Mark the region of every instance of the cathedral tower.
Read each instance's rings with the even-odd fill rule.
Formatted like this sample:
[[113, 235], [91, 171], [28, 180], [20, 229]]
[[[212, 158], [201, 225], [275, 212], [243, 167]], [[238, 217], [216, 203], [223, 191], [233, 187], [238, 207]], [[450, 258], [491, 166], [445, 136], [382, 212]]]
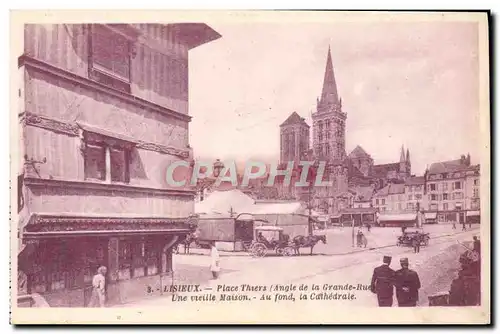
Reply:
[[294, 111], [280, 126], [280, 163], [286, 164], [290, 161], [294, 161], [295, 167], [305, 153], [309, 150], [309, 126], [305, 121], [305, 119], [300, 116]]
[[322, 91], [321, 98], [317, 98], [317, 108], [316, 112], [312, 114], [313, 124], [313, 147], [315, 156], [320, 160], [342, 160], [346, 157], [345, 146], [345, 126], [347, 115], [342, 110], [342, 102], [338, 95], [336, 82], [333, 67], [330, 47], [328, 51]]

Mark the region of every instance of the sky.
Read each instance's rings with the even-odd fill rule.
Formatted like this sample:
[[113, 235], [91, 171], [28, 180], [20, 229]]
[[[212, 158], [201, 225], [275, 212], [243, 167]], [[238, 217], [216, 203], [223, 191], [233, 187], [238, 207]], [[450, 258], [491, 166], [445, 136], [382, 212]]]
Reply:
[[189, 109], [193, 119], [190, 125], [190, 144], [194, 150], [195, 159], [235, 159], [239, 162], [255, 159], [266, 162], [273, 162], [279, 159], [279, 126], [294, 110], [312, 126], [311, 115], [316, 105], [316, 99], [321, 93], [328, 48], [330, 45], [338, 91], [343, 103], [343, 111], [347, 113], [346, 140], [347, 154], [359, 144], [372, 156], [376, 164], [399, 161], [401, 145], [410, 150], [413, 174], [422, 174], [427, 166], [434, 162], [459, 158], [463, 154], [470, 153], [473, 162], [479, 163], [479, 101], [478, 28], [476, 23], [458, 22], [377, 22], [287, 23], [207, 23], [223, 37], [190, 51], [189, 76]]

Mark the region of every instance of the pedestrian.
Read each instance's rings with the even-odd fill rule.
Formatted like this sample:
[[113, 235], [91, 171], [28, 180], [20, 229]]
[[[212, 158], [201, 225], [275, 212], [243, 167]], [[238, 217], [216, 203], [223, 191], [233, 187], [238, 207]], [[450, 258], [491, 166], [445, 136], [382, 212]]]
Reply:
[[93, 276], [92, 283], [92, 292], [88, 307], [105, 307], [105, 276], [107, 272], [107, 268], [104, 266], [100, 266], [97, 271], [97, 274]]
[[414, 271], [409, 269], [409, 262], [407, 258], [402, 258], [400, 262], [402, 269], [395, 271], [395, 279], [396, 295], [398, 302], [398, 307], [415, 307], [418, 301], [418, 291], [421, 287], [421, 285], [418, 274]]
[[220, 258], [219, 253], [215, 245], [215, 242], [212, 242], [211, 247], [211, 261], [210, 270], [212, 274], [213, 279], [217, 279], [219, 277], [220, 269]]
[[368, 232], [372, 231], [371, 230], [371, 224], [368, 224], [367, 227]]
[[466, 222], [462, 223], [462, 231], [466, 231], [466, 227], [465, 223]]
[[394, 281], [395, 276], [395, 272], [389, 267], [392, 259], [390, 256], [383, 256], [383, 264], [380, 266], [375, 268], [373, 272], [370, 288], [371, 292], [377, 294], [378, 304], [381, 307], [391, 307], [393, 303]]
[[473, 250], [477, 252], [479, 255], [481, 252], [481, 248], [480, 241], [477, 236], [474, 236], [473, 239]]
[[452, 223], [452, 229], [455, 230], [456, 230], [456, 223], [454, 220]]
[[419, 232], [417, 232], [413, 238], [412, 241], [413, 246], [414, 250], [414, 253], [419, 253], [420, 249], [421, 240], [421, 236]]

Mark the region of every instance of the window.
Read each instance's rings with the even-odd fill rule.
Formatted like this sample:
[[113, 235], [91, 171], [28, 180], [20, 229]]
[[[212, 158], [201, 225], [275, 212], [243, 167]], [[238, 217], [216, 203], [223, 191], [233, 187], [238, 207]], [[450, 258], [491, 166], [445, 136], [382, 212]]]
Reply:
[[430, 204], [430, 210], [437, 210], [437, 204]]
[[[121, 145], [114, 140], [108, 144], [102, 136], [92, 133], [84, 133], [84, 165], [85, 179], [90, 180], [98, 180], [103, 181], [128, 183], [130, 180], [130, 173], [129, 169], [130, 159], [130, 146], [124, 143]], [[109, 168], [106, 162], [109, 158]]]
[[407, 209], [412, 210], [416, 209], [415, 208], [414, 203], [407, 203]]
[[437, 197], [438, 198], [436, 194], [431, 194], [430, 196], [430, 200], [433, 201], [437, 201]]
[[408, 200], [412, 200], [413, 198], [413, 196], [412, 195], [408, 195]]
[[448, 200], [449, 198], [448, 199], [448, 195], [449, 194], [445, 193], [443, 195], [443, 200]]
[[124, 149], [110, 148], [111, 172], [110, 170], [111, 176], [111, 181], [118, 182], [125, 182], [123, 183], [129, 182], [128, 159], [127, 155], [128, 151], [124, 150]]
[[436, 191], [436, 184], [430, 184], [429, 186], [429, 190], [432, 191]]
[[379, 199], [376, 199], [376, 205], [379, 205]]
[[463, 199], [463, 193], [459, 192], [455, 193], [453, 193], [453, 199]]
[[381, 212], [385, 212], [386, 210], [386, 208], [385, 207], [381, 207]]
[[90, 75], [92, 79], [126, 92], [130, 92], [130, 43], [127, 38], [120, 34], [115, 32], [104, 25], [96, 24], [91, 25], [90, 42]]
[[88, 179], [105, 180], [106, 178], [105, 148], [103, 145], [93, 145], [87, 144], [84, 155], [84, 161], [85, 178]]
[[474, 188], [473, 191], [473, 196], [474, 198], [478, 198], [479, 196], [479, 190], [478, 188]]
[[453, 188], [454, 190], [461, 189], [462, 189], [461, 184], [461, 182], [459, 181], [457, 181], [453, 183]]
[[477, 186], [479, 185], [479, 179], [474, 179], [474, 185]]
[[442, 190], [445, 191], [447, 190], [447, 184], [448, 186], [447, 182], [443, 182], [445, 183], [442, 183]]
[[321, 142], [323, 139], [323, 134], [321, 133], [319, 133], [319, 141]]
[[448, 210], [448, 203], [443, 203], [443, 210], [446, 210], [444, 211]]
[[422, 195], [420, 194], [415, 194], [415, 199], [418, 200], [422, 199]]
[[382, 201], [382, 205], [385, 205], [385, 199], [380, 200]]
[[455, 203], [455, 209], [457, 210], [461, 210], [462, 208], [462, 203], [458, 202], [459, 203]]

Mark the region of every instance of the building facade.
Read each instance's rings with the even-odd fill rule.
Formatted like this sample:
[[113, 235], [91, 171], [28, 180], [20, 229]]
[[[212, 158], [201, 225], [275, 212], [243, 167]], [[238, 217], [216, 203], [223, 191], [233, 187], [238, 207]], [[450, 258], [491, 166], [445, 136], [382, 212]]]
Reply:
[[146, 294], [145, 286], [151, 286], [153, 294], [162, 291], [162, 278], [172, 271], [172, 246], [193, 229], [189, 216], [194, 213], [194, 190], [169, 188], [164, 180], [165, 169], [172, 161], [193, 160], [188, 138], [188, 52], [193, 48], [219, 38], [219, 34], [203, 23], [190, 24], [30, 24], [25, 26], [24, 51], [19, 58], [20, 89], [20, 148], [22, 160], [19, 181], [19, 223], [20, 251], [18, 255], [21, 293], [41, 293], [52, 306], [85, 306], [90, 298], [92, 277], [101, 264], [108, 268], [106, 291], [108, 304], [123, 303]]
[[309, 125], [306, 123], [304, 118], [300, 116], [294, 111], [280, 126], [280, 163], [285, 165], [292, 160], [295, 166], [309, 149], [309, 140], [310, 136], [309, 131]]
[[479, 216], [480, 202], [479, 180], [480, 172], [480, 165], [471, 165], [470, 159], [470, 155], [462, 155], [460, 159], [433, 163], [426, 172], [426, 182], [428, 201], [428, 210], [437, 213], [437, 222], [450, 222], [463, 223], [467, 221], [467, 217]]

